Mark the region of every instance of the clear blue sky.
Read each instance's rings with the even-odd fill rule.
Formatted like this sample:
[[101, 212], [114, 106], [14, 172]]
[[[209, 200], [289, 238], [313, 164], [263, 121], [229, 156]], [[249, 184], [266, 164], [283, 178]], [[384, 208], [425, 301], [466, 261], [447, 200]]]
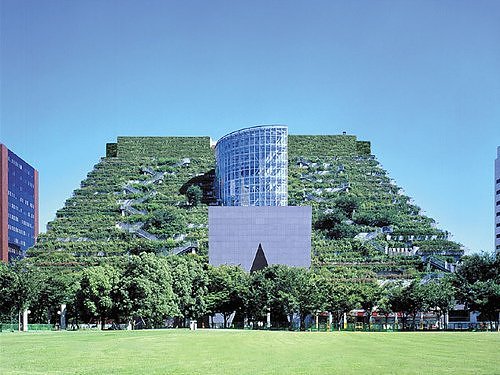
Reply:
[[118, 135], [209, 135], [216, 139], [231, 130], [269, 122], [287, 124], [291, 134], [335, 134], [346, 131], [372, 143], [373, 153], [407, 194], [457, 240], [473, 251], [493, 251], [493, 178], [496, 147], [500, 145], [500, 1], [421, 0], [367, 1], [188, 1], [112, 1], [0, 0], [0, 140], [40, 171], [40, 214], [42, 229], [105, 152], [105, 143], [114, 141]]

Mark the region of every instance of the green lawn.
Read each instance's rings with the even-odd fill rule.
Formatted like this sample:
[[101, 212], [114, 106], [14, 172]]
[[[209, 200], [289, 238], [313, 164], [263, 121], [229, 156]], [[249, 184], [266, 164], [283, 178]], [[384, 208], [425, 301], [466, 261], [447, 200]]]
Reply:
[[152, 330], [148, 331], [59, 332], [0, 333], [0, 374], [224, 374], [456, 374], [500, 374], [500, 333], [458, 333], [450, 332], [388, 333], [334, 332], [330, 333], [245, 331], [229, 330], [199, 330], [195, 332], [184, 330]]

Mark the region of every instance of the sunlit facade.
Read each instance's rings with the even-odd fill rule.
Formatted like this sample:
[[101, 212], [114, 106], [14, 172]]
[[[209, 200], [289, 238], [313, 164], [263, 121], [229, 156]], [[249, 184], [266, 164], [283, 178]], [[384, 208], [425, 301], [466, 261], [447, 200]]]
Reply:
[[286, 126], [278, 125], [267, 125], [248, 128], [233, 132], [225, 136], [218, 141], [215, 148], [216, 162], [216, 187], [219, 204], [225, 206], [288, 206], [288, 155], [287, 144], [288, 130]]
[[496, 253], [500, 255], [500, 146], [497, 149], [497, 158], [495, 161], [495, 245]]

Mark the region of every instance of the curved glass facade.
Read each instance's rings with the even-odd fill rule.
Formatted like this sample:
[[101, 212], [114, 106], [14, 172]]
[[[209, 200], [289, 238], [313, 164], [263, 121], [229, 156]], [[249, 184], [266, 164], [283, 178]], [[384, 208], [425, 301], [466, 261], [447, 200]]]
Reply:
[[287, 139], [288, 131], [286, 126], [278, 125], [259, 126], [243, 129], [226, 135], [217, 142], [215, 150], [216, 158], [216, 175], [217, 179], [216, 188], [219, 201], [222, 206], [287, 206], [288, 200], [288, 164]]

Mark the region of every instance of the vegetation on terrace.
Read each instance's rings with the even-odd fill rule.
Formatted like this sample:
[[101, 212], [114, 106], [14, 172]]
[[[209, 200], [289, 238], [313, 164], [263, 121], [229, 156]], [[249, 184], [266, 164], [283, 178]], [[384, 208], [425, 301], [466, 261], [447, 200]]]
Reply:
[[313, 256], [313, 266], [327, 267], [331, 270], [358, 278], [412, 278], [424, 270], [420, 256], [397, 255], [389, 256], [385, 250], [391, 248], [418, 247], [430, 254], [437, 252], [445, 253], [450, 250], [463, 254], [459, 244], [447, 240], [448, 233], [436, 228], [434, 220], [422, 214], [420, 208], [413, 204], [410, 198], [402, 193], [402, 189], [393, 182], [371, 153], [369, 143], [357, 141], [356, 137], [348, 135], [335, 136], [289, 136], [289, 205], [311, 205], [313, 209], [313, 217], [314, 229], [312, 238]]
[[[49, 223], [47, 233], [40, 236], [39, 243], [30, 252], [31, 256], [38, 255], [41, 261], [55, 252], [68, 255], [68, 259], [107, 255], [138, 254], [142, 251], [167, 254], [173, 249], [188, 243], [197, 243], [201, 255], [207, 255], [208, 233], [208, 204], [215, 203], [211, 186], [215, 161], [209, 137], [118, 137], [117, 143], [107, 145], [106, 154], [57, 213], [55, 220]], [[447, 240], [447, 232], [437, 229], [433, 219], [425, 216], [390, 178], [371, 153], [369, 142], [359, 141], [352, 135], [313, 136], [290, 136], [289, 137], [289, 205], [311, 205], [313, 209], [313, 266], [327, 268], [345, 278], [373, 279], [388, 278], [412, 278], [425, 270], [420, 254], [437, 254], [444, 257], [451, 253], [461, 255], [460, 245]], [[418, 248], [419, 254], [392, 255], [385, 249]], [[203, 195], [193, 200], [193, 191], [198, 196], [201, 189]]]
[[[132, 252], [137, 254], [140, 250], [160, 252], [179, 246], [190, 241], [197, 241], [202, 253], [207, 251], [207, 216], [208, 212], [206, 204], [193, 205], [189, 203], [187, 197], [179, 192], [188, 181], [213, 169], [214, 158], [208, 137], [118, 137], [118, 144], [108, 144], [107, 153], [88, 175], [81, 185], [66, 202], [65, 206], [57, 212], [55, 220], [49, 223], [47, 233], [41, 235], [37, 246], [31, 251], [32, 255], [58, 250], [69, 253], [89, 256], [94, 255], [114, 255]], [[132, 224], [141, 222], [157, 237], [158, 241], [151, 241], [118, 227], [120, 223]], [[123, 203], [128, 200], [136, 202], [129, 211], [142, 213], [131, 214], [123, 210]], [[151, 173], [162, 175], [157, 181], [150, 183]]]

